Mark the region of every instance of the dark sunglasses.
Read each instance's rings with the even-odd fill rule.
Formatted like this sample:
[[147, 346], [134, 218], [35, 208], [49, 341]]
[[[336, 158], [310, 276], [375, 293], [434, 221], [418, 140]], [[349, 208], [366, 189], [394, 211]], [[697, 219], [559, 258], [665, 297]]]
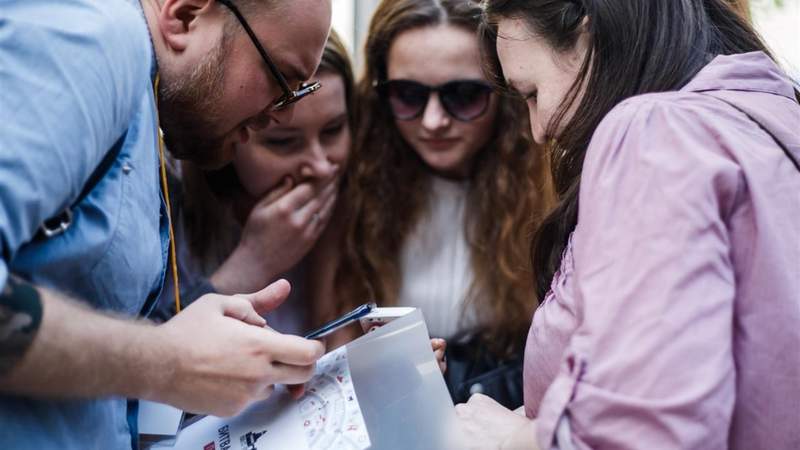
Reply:
[[415, 81], [398, 79], [386, 81], [377, 85], [379, 95], [387, 101], [394, 117], [400, 120], [412, 120], [422, 115], [427, 105], [432, 92], [436, 92], [444, 110], [451, 116], [460, 121], [471, 121], [483, 115], [487, 110], [492, 89], [488, 83], [478, 80], [454, 80], [438, 86], [429, 86]]
[[255, 34], [236, 6], [229, 0], [218, 0], [218, 2], [226, 7], [232, 12], [246, 32], [267, 66], [272, 75], [278, 82], [284, 94], [274, 102], [271, 109], [274, 111], [280, 110], [315, 92], [321, 88], [321, 84], [317, 81], [303, 84], [297, 90], [293, 90], [289, 85], [287, 81], [258, 40]]

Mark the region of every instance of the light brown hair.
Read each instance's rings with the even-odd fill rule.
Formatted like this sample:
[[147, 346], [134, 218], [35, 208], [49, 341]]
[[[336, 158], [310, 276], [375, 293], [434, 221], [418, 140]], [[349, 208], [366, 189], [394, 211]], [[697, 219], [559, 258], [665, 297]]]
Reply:
[[[336, 276], [337, 296], [347, 300], [340, 305], [340, 311], [369, 299], [377, 299], [383, 306], [396, 304], [402, 275], [399, 266], [401, 248], [414, 227], [425, 213], [430, 189], [430, 170], [402, 138], [386, 105], [374, 90], [375, 83], [386, 80], [388, 52], [395, 37], [405, 30], [447, 23], [475, 32], [480, 22], [480, 5], [471, 0], [384, 0], [374, 13], [365, 47], [365, 72], [357, 86], [361, 112], [345, 183], [347, 218], [344, 255]], [[527, 251], [532, 229], [545, 212], [546, 196], [544, 157], [532, 144], [526, 110], [520, 101], [500, 97], [491, 139], [477, 154], [471, 171], [466, 214], [465, 232], [474, 276], [465, 307], [473, 308], [488, 326], [482, 332], [497, 354], [518, 350], [529, 326], [535, 303]]]

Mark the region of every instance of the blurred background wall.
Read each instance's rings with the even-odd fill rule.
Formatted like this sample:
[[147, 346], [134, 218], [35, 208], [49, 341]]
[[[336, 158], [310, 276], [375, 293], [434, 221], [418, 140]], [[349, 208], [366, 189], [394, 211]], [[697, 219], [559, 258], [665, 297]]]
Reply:
[[[796, 80], [800, 81], [800, 0], [732, 0], [743, 13], [749, 16], [758, 31], [766, 41], [789, 74]], [[352, 54], [359, 74], [362, 60], [361, 54], [364, 40], [372, 13], [380, 0], [333, 0], [333, 27], [342, 35]]]

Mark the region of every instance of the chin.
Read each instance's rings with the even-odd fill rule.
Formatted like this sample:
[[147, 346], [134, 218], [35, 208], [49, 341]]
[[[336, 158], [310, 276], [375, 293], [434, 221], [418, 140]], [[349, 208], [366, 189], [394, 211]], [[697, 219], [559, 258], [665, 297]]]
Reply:
[[467, 163], [461, 160], [451, 161], [432, 160], [428, 159], [426, 163], [430, 169], [438, 175], [450, 178], [466, 178], [468, 175]]

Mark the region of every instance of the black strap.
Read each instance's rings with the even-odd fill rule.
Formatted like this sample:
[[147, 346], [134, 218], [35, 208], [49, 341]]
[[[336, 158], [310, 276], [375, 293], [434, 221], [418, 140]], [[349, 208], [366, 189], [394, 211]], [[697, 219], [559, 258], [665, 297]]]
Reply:
[[718, 96], [706, 94], [729, 105], [743, 114], [753, 122], [762, 130], [775, 141], [775, 142], [783, 151], [793, 164], [799, 173], [800, 171], [800, 162], [795, 157], [784, 143], [777, 138], [777, 136], [759, 121], [757, 120], [750, 114], [742, 108], [732, 102]]
[[58, 214], [44, 221], [40, 227], [37, 238], [49, 238], [62, 233], [68, 228], [71, 223], [72, 217], [72, 209], [82, 202], [96, 186], [105, 176], [112, 166], [121, 152], [127, 132], [127, 130], [113, 145], [89, 177], [78, 197], [74, 200], [72, 204]]

